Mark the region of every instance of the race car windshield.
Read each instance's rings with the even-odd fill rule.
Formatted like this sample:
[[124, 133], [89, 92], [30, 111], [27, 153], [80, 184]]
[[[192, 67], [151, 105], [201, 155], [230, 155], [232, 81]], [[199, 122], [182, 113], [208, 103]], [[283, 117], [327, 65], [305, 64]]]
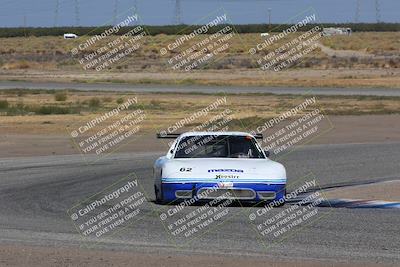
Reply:
[[256, 142], [252, 136], [239, 136], [217, 135], [207, 135], [205, 136], [195, 136], [185, 137], [180, 141], [175, 154], [175, 158], [265, 158]]

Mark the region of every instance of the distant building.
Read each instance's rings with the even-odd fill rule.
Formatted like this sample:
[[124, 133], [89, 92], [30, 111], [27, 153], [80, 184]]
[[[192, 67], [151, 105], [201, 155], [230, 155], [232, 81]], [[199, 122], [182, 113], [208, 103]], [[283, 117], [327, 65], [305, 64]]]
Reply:
[[333, 28], [323, 28], [323, 34], [324, 36], [341, 35], [351, 35], [352, 31], [351, 28], [335, 28], [331, 27]]
[[68, 33], [64, 34], [64, 39], [74, 39], [79, 37], [75, 34], [71, 33]]

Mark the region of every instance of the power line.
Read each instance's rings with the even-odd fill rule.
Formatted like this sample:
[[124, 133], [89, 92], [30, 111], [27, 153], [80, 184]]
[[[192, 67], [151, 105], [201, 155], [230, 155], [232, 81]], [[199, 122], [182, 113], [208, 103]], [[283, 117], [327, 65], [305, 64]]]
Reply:
[[27, 30], [26, 32], [27, 28], [26, 30], [27, 26], [27, 18], [26, 14], [24, 14], [23, 19], [23, 26], [25, 38], [27, 35]]
[[358, 23], [360, 18], [361, 1], [362, 0], [356, 0], [356, 5], [355, 20], [354, 18], [355, 23]]
[[[138, 15], [138, 3], [137, 2], [139, 1], [135, 0], [134, 1], [134, 9], [135, 15], [139, 16]], [[138, 19], [137, 21], [136, 19], [135, 24], [138, 23]]]
[[54, 27], [57, 27], [58, 25], [59, 8], [59, 0], [56, 0], [55, 10], [54, 17]]
[[27, 26], [27, 18], [26, 14], [24, 14], [23, 19], [23, 28], [26, 28]]
[[269, 27], [268, 25], [269, 29], [270, 31], [271, 29], [271, 13], [272, 9], [270, 8], [268, 8], [268, 23]]
[[77, 27], [80, 26], [80, 17], [79, 8], [79, 4], [78, 0], [76, 0], [74, 1], [75, 9], [75, 24]]
[[379, 0], [375, 0], [375, 4], [376, 16], [376, 22], [379, 23], [381, 22], [380, 5]]
[[117, 24], [118, 8], [118, 0], [116, 0], [114, 1], [114, 5], [113, 20], [113, 25], [116, 25]]
[[175, 24], [178, 25], [182, 24], [181, 19], [181, 0], [175, 0]]

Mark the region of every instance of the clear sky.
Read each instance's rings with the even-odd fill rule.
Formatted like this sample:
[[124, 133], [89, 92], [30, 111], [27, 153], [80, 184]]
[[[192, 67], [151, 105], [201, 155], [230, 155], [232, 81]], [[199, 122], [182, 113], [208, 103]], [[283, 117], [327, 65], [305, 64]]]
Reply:
[[[56, 16], [56, 6], [57, 0], [0, 0], [0, 27], [37, 26], [64, 26], [75, 25], [78, 20], [81, 26], [98, 26], [112, 23], [114, 19], [115, 9], [120, 16], [124, 17], [125, 12], [136, 5], [142, 24], [157, 25], [171, 24], [175, 23], [176, 0], [59, 0], [58, 16]], [[281, 23], [286, 22], [301, 12], [311, 7], [315, 9], [320, 22], [354, 22], [356, 15], [357, 0], [180, 0], [181, 21], [186, 24], [194, 24], [206, 16], [219, 10], [224, 9], [232, 22], [237, 24], [258, 23], [266, 23], [268, 19], [268, 8], [271, 8], [271, 17], [272, 23]], [[379, 0], [380, 20], [384, 22], [400, 22], [400, 0]], [[360, 0], [359, 22], [376, 22], [376, 15], [375, 0]], [[75, 2], [78, 2], [79, 12], [77, 17]]]

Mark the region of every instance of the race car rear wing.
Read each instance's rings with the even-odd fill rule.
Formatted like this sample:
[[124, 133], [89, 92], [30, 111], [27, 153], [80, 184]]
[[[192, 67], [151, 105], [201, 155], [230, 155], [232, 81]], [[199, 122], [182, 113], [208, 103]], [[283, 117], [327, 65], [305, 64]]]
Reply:
[[263, 139], [263, 135], [261, 134], [254, 134], [253, 136], [257, 139]]
[[166, 133], [168, 134], [162, 133], [164, 134], [160, 133], [157, 133], [157, 138], [173, 139], [179, 138], [178, 137], [182, 134], [178, 133]]
[[[178, 138], [181, 134], [182, 133], [157, 133], [157, 138], [164, 139], [174, 139]], [[257, 134], [253, 135], [256, 139], [263, 139], [263, 135], [261, 134]]]

